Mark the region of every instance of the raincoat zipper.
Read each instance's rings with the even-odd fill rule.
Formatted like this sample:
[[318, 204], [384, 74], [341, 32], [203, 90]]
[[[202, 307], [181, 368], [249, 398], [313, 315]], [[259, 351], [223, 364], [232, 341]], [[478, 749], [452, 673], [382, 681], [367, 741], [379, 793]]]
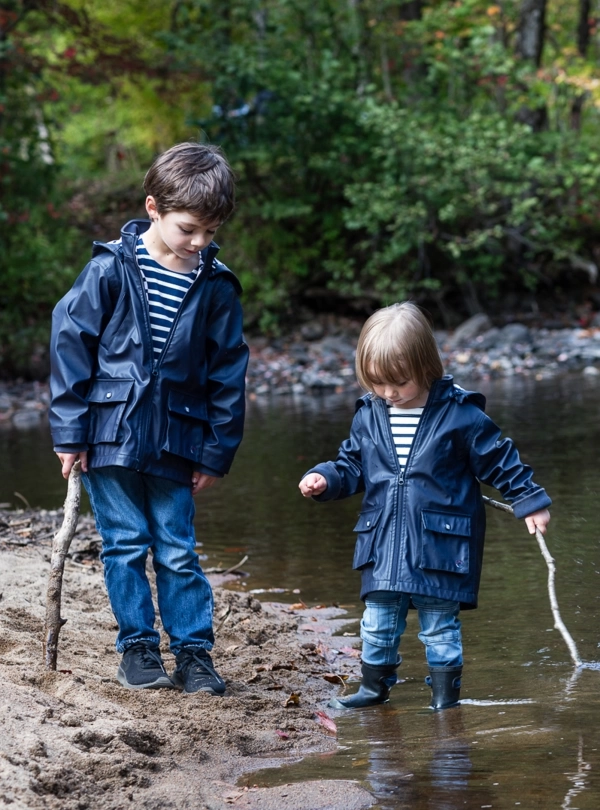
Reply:
[[[406, 461], [404, 468], [400, 465], [393, 438], [387, 405], [383, 404], [386, 410], [385, 419], [387, 430], [387, 435], [391, 445], [392, 454], [394, 458], [398, 472], [397, 480], [396, 503], [396, 522], [402, 531], [404, 523], [402, 516], [404, 511], [406, 497], [405, 480], [405, 471], [409, 469], [411, 458], [419, 436], [421, 432], [422, 425], [429, 405], [429, 396], [418, 424]], [[398, 560], [400, 553], [400, 547], [405, 548], [406, 544], [401, 534], [400, 542], [394, 542], [393, 553], [391, 563], [390, 574], [398, 569]], [[395, 536], [395, 541], [398, 534], [396, 529]]]
[[[158, 380], [160, 365], [171, 342], [174, 331], [185, 303], [192, 290], [199, 285], [201, 279], [204, 279], [208, 262], [204, 262], [203, 267], [192, 284], [186, 292], [175, 315], [166, 341], [158, 358], [154, 358], [154, 348], [150, 323], [149, 303], [144, 281], [144, 277], [138, 262], [136, 253], [133, 257], [141, 284], [146, 331], [150, 339], [150, 348], [152, 355], [152, 367], [151, 374], [152, 378], [143, 417], [143, 426], [142, 434], [145, 438], [142, 447], [149, 447], [148, 437], [150, 426], [150, 418], [156, 385]], [[141, 471], [143, 458], [139, 457], [137, 471]]]

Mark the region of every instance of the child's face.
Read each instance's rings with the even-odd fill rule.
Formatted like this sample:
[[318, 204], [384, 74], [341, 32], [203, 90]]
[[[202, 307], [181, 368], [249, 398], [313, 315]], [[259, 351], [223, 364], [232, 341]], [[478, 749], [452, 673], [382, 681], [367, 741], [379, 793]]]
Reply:
[[152, 226], [165, 247], [179, 258], [188, 260], [210, 244], [217, 230], [218, 224], [203, 222], [193, 215], [185, 211], [170, 211], [162, 215], [157, 212], [153, 199], [149, 197], [146, 204], [149, 215], [153, 222]]
[[386, 400], [392, 407], [409, 409], [412, 408], [423, 407], [426, 403], [428, 395], [428, 389], [424, 389], [414, 382], [410, 380], [401, 380], [397, 382], [382, 382], [378, 384], [372, 384], [373, 391], [379, 397]]

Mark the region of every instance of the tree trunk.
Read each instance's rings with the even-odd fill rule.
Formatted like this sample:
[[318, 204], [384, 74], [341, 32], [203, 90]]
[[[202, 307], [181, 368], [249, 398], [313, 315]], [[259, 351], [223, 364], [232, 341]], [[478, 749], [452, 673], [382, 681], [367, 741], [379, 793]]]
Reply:
[[423, 4], [422, 0], [409, 0], [399, 7], [399, 19], [407, 21], [419, 21], [422, 17], [422, 8]]
[[579, 0], [579, 18], [577, 32], [577, 41], [578, 51], [581, 56], [585, 57], [587, 53], [587, 49], [589, 45], [590, 37], [590, 26], [589, 21], [591, 10], [591, 0]]
[[532, 62], [538, 67], [541, 63], [545, 33], [545, 17], [547, 0], [522, 0], [517, 43], [517, 53], [524, 59]]

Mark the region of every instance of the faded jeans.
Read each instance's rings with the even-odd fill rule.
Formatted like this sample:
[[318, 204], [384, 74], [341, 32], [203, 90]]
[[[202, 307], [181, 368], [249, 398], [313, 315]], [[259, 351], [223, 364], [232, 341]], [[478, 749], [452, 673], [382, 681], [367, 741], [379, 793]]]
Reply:
[[115, 648], [121, 653], [138, 641], [158, 645], [160, 637], [155, 627], [155, 613], [146, 568], [147, 553], [152, 550], [152, 562], [156, 577], [157, 600], [163, 626], [170, 638], [170, 648], [175, 655], [187, 646], [210, 650], [214, 642], [212, 625], [213, 605], [212, 589], [199, 564], [195, 548], [193, 521], [195, 508], [190, 486], [116, 466], [89, 470], [83, 477], [103, 544], [101, 559], [104, 565], [104, 576], [111, 606], [119, 627]]
[[417, 610], [421, 631], [417, 636], [425, 646], [427, 663], [430, 667], [445, 666], [461, 666], [463, 662], [462, 653], [461, 626], [458, 616], [460, 607], [458, 602], [403, 592], [381, 591], [373, 591], [366, 596], [363, 617], [361, 622], [362, 654], [363, 662], [375, 666], [392, 666], [402, 660], [398, 653], [401, 637], [405, 630], [407, 614], [411, 602]]

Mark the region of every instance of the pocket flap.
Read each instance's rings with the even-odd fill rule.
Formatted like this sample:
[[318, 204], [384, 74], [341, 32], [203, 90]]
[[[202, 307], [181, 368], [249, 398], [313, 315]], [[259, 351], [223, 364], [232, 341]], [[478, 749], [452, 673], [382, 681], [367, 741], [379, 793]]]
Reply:
[[381, 509], [375, 509], [362, 512], [354, 529], [355, 532], [362, 532], [369, 531], [375, 527], [379, 521], [383, 510]]
[[135, 380], [96, 379], [92, 384], [87, 400], [92, 403], [102, 403], [109, 404], [115, 402], [127, 402]]
[[185, 416], [201, 420], [207, 420], [207, 409], [206, 400], [184, 392], [170, 390], [168, 400], [168, 407], [169, 411]]
[[423, 525], [426, 530], [442, 534], [469, 537], [471, 536], [471, 517], [468, 515], [459, 515], [452, 513], [446, 513], [429, 510], [422, 510], [422, 517]]

